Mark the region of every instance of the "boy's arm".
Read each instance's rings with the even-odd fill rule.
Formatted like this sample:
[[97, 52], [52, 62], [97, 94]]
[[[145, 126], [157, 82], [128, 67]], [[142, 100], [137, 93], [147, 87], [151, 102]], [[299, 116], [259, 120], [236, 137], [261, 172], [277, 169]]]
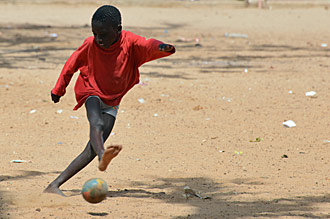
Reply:
[[78, 71], [80, 67], [84, 65], [85, 62], [84, 62], [87, 58], [87, 42], [85, 41], [69, 58], [66, 62], [57, 81], [55, 86], [51, 91], [51, 98], [54, 103], [55, 103], [59, 102], [60, 98], [66, 93], [66, 88], [70, 82], [72, 77], [74, 73]]
[[174, 53], [175, 53], [175, 47], [169, 44], [165, 44], [162, 42], [158, 40], [154, 39], [146, 39], [143, 37], [134, 34], [135, 38], [134, 46], [136, 53], [135, 52], [136, 56], [137, 65], [140, 66], [145, 63], [150, 61], [168, 56]]
[[66, 93], [66, 88], [70, 82], [73, 75], [78, 69], [77, 69], [74, 67], [76, 62], [75, 53], [75, 51], [70, 57], [65, 64], [57, 81], [55, 86], [51, 91], [51, 98], [54, 103], [55, 103], [59, 102], [60, 98]]

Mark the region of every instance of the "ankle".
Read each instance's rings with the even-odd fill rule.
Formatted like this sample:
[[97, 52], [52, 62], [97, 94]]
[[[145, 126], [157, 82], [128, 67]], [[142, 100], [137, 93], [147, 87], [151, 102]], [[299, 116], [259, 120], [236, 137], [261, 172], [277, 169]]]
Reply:
[[58, 183], [54, 182], [53, 182], [49, 184], [48, 187], [57, 188], [61, 187], [60, 186]]
[[100, 162], [103, 156], [104, 152], [104, 150], [103, 150], [98, 154], [98, 158], [99, 162]]

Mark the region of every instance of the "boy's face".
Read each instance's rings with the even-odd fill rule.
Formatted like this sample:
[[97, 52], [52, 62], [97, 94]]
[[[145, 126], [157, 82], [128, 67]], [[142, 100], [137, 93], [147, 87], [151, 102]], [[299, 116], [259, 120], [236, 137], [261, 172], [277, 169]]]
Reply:
[[98, 21], [94, 21], [93, 23], [92, 21], [92, 33], [93, 31], [95, 41], [103, 48], [107, 49], [108, 48], [117, 41], [120, 35], [120, 28], [114, 28], [112, 24], [110, 22], [106, 22], [106, 23]]

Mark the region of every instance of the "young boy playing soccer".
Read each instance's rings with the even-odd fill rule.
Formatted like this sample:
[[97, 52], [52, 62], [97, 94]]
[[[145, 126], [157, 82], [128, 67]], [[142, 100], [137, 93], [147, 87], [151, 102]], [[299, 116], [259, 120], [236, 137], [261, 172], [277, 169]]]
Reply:
[[91, 21], [93, 36], [87, 38], [84, 42], [68, 59], [63, 68], [55, 86], [51, 92], [52, 102], [57, 103], [64, 94], [73, 74], [79, 70], [80, 72], [74, 88], [77, 102], [77, 104], [74, 108], [75, 111], [84, 104], [85, 106], [90, 127], [90, 137], [86, 147], [55, 180], [48, 185], [44, 192], [55, 193], [65, 196], [59, 187], [91, 162], [97, 155], [99, 162], [98, 167], [100, 171], [105, 171], [112, 159], [118, 155], [122, 148], [120, 145], [114, 145], [104, 148], [104, 144], [111, 132], [115, 122], [119, 105], [123, 97], [135, 84], [139, 83], [139, 72], [138, 68], [144, 63], [173, 54], [175, 50], [174, 46], [166, 44], [154, 39], [147, 40], [143, 37], [134, 34], [128, 31], [122, 30], [121, 19], [121, 15], [119, 11], [115, 6], [105, 5], [96, 10]]

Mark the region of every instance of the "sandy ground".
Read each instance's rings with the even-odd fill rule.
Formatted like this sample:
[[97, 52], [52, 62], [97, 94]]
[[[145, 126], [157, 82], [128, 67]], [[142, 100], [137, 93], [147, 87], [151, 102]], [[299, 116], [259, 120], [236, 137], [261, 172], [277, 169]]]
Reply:
[[[1, 132], [0, 187], [0, 218], [207, 218], [330, 218], [330, 126], [330, 77], [329, 72], [330, 40], [330, 12], [326, 4], [276, 4], [271, 2], [268, 9], [245, 8], [243, 2], [229, 1], [170, 1], [112, 1], [122, 12], [124, 29], [132, 31], [148, 38], [153, 37], [175, 45], [178, 51], [175, 55], [145, 64], [141, 69], [141, 84], [132, 89], [123, 100], [111, 138], [106, 144], [121, 144], [124, 148], [119, 156], [114, 159], [106, 173], [98, 172], [96, 160], [61, 187], [68, 198], [42, 193], [43, 189], [81, 152], [88, 140], [88, 126], [84, 108], [77, 111], [71, 111], [75, 104], [73, 87], [76, 76], [59, 104], [52, 104], [49, 94], [67, 58], [91, 33], [89, 25], [91, 14], [106, 1], [68, 1], [0, 1], [0, 128]], [[80, 191], [84, 181], [96, 177], [102, 177], [110, 185], [107, 199], [96, 205], [90, 204], [83, 200]], [[206, 199], [184, 196], [184, 186], [189, 187]], [[296, 122], [296, 127], [287, 128], [282, 125], [287, 119]], [[317, 92], [312, 98], [305, 95], [310, 91]], [[25, 160], [25, 163], [11, 163], [12, 160]], [[141, 97], [145, 103], [138, 102]]]

